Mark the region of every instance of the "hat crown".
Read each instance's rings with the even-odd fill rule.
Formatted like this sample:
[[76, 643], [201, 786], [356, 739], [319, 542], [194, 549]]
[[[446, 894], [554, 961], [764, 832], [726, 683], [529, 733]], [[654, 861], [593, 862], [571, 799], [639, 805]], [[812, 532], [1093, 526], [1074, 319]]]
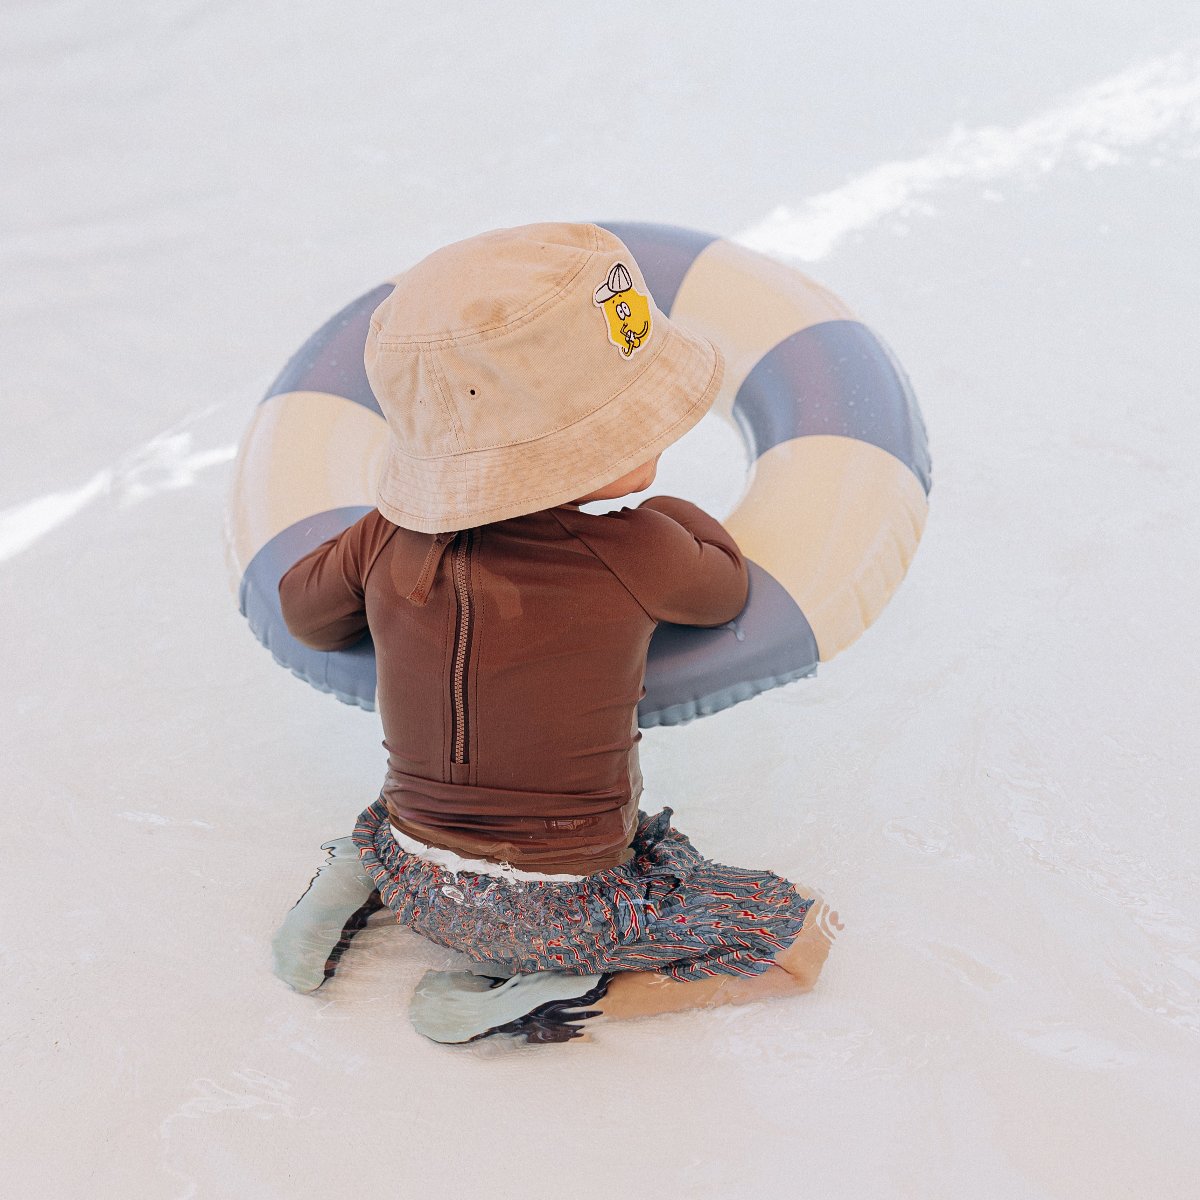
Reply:
[[393, 292], [375, 311], [371, 325], [378, 325], [378, 336], [393, 342], [425, 342], [461, 338], [498, 329], [552, 298], [596, 250], [598, 227], [579, 224], [544, 223], [487, 232], [434, 251], [399, 277]]
[[393, 435], [405, 452], [416, 457], [435, 457], [525, 443], [566, 428], [620, 394], [654, 356], [655, 346], [632, 360], [611, 342], [605, 314], [597, 308], [593, 294], [622, 264], [624, 277], [654, 305], [629, 250], [614, 234], [589, 224], [544, 223], [491, 231], [439, 249], [397, 278], [395, 289], [373, 313], [365, 351], [368, 378]]

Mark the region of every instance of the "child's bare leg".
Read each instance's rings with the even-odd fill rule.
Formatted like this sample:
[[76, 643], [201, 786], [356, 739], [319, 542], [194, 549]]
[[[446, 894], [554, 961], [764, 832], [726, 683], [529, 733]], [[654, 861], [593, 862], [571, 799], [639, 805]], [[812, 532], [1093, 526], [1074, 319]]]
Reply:
[[[833, 935], [830, 930], [843, 928], [836, 914], [818, 897], [810, 908], [800, 933], [792, 944], [775, 956], [774, 965], [761, 975], [750, 977], [723, 975], [697, 981], [679, 981], [654, 972], [623, 972], [611, 979], [606, 996], [591, 1006], [607, 1017], [621, 1019], [689, 1009], [751, 1002], [775, 996], [800, 994], [812, 990], [827, 958]], [[799, 888], [803, 895], [814, 894]]]

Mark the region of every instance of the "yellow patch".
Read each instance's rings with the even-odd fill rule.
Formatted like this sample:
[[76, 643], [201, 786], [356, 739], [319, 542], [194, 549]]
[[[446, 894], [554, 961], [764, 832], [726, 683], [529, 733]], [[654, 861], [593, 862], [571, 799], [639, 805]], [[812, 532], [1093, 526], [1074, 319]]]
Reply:
[[594, 291], [594, 303], [601, 308], [606, 318], [610, 340], [626, 357], [630, 356], [649, 339], [652, 323], [649, 299], [634, 288], [631, 274], [622, 262], [612, 266], [605, 283]]

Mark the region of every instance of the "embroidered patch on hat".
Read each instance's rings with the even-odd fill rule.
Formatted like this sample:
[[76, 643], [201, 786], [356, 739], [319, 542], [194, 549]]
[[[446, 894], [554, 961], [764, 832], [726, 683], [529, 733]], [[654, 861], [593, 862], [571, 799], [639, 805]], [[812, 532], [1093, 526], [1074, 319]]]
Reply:
[[610, 340], [626, 357], [630, 356], [648, 340], [652, 323], [648, 297], [636, 291], [630, 272], [623, 263], [618, 262], [611, 269], [604, 284], [595, 290], [593, 300], [605, 313]]

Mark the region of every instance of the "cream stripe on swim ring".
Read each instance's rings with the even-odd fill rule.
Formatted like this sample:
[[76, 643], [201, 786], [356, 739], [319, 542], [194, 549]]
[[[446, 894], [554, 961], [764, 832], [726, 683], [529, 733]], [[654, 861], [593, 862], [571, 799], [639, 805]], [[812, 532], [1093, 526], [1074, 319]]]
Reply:
[[286, 529], [318, 512], [349, 507], [373, 508], [376, 483], [386, 454], [387, 428], [382, 416], [344, 397], [325, 392], [297, 391], [270, 396], [259, 405], [239, 449], [229, 510], [227, 542], [235, 591], [254, 556]]
[[[738, 619], [715, 630], [661, 624], [651, 640], [639, 726], [684, 722], [808, 674], [851, 642], [874, 620], [904, 575], [923, 527], [930, 473], [924, 427], [907, 379], [889, 349], [833, 296], [801, 273], [713, 237], [668, 226], [610, 225], [635, 256], [660, 309], [719, 342], [732, 366], [715, 409], [739, 429], [753, 461], [748, 489], [726, 523], [749, 558], [750, 596]], [[290, 361], [263, 402], [279, 409], [277, 418], [255, 420], [242, 445], [229, 521], [232, 562], [240, 570], [239, 601], [255, 632], [281, 663], [317, 687], [363, 707], [374, 708], [375, 669], [369, 637], [349, 651], [326, 654], [309, 650], [288, 635], [278, 610], [277, 583], [287, 565], [370, 509], [374, 498], [363, 484], [385, 429], [361, 366], [368, 316], [392, 287], [385, 284], [355, 301], [323, 326]], [[326, 409], [340, 435], [323, 441], [306, 435], [304, 405]], [[282, 529], [285, 517], [310, 508]]]

